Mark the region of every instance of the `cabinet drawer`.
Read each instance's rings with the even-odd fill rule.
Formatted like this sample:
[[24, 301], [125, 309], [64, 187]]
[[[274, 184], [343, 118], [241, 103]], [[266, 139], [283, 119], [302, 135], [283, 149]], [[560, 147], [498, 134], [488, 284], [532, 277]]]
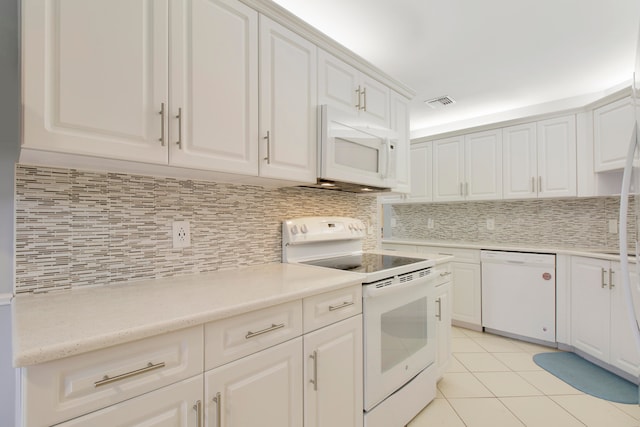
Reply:
[[480, 250], [476, 249], [469, 249], [433, 246], [418, 246], [418, 252], [423, 253], [429, 253], [454, 256], [454, 262], [480, 263]]
[[202, 417], [203, 405], [202, 399], [203, 375], [197, 376], [126, 401], [60, 424], [56, 427], [79, 427], [83, 426], [100, 427], [126, 426], [133, 427], [158, 427], [168, 425], [178, 427], [186, 427], [200, 425], [198, 417]]
[[22, 384], [24, 425], [28, 427], [47, 426], [88, 413], [196, 375], [202, 373], [203, 361], [203, 340], [202, 327], [198, 326], [184, 330], [87, 353], [28, 367], [22, 369]]
[[305, 298], [303, 302], [304, 332], [306, 333], [347, 318], [358, 314], [362, 312], [362, 285], [355, 285], [347, 288], [329, 292]]
[[437, 287], [442, 285], [451, 281], [453, 275], [451, 266], [450, 262], [445, 264], [438, 265], [435, 267], [436, 281], [435, 286]]
[[295, 301], [279, 305], [220, 320], [205, 325], [205, 371], [296, 337], [302, 335], [302, 306], [300, 301]]

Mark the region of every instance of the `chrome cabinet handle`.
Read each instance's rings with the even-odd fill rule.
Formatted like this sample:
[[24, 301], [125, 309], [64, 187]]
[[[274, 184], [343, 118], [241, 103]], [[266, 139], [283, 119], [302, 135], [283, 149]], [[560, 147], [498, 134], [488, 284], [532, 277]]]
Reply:
[[609, 272], [609, 289], [611, 289], [616, 286], [615, 285], [613, 282], [613, 276], [614, 272], [613, 269], [610, 269]]
[[445, 277], [452, 274], [452, 272], [446, 271], [448, 272], [444, 272], [440, 273], [440, 275], [441, 277]]
[[161, 103], [161, 109], [159, 113], [161, 116], [161, 135], [159, 139], [159, 142], [160, 140], [162, 146], [165, 146], [165, 102]]
[[333, 306], [331, 304], [329, 307], [329, 311], [334, 311], [345, 308], [351, 306], [355, 304], [353, 301], [346, 301], [341, 304]]
[[605, 275], [607, 272], [607, 270], [603, 268], [601, 268], [601, 282], [602, 282], [601, 286], [602, 288], [606, 288], [607, 287], [607, 283], [605, 281]]
[[176, 143], [181, 150], [182, 148], [182, 108], [178, 108], [178, 113], [176, 117], [178, 120], [178, 139]]
[[531, 192], [534, 193], [536, 192], [535, 183], [535, 177], [532, 177], [531, 180]]
[[540, 175], [538, 178], [538, 193], [542, 193], [542, 178]]
[[249, 330], [245, 336], [245, 339], [249, 339], [269, 332], [279, 329], [283, 328], [286, 324], [282, 323], [277, 325], [276, 324], [272, 324], [271, 326], [261, 330], [254, 332], [250, 331]]
[[442, 311], [441, 302], [441, 298], [438, 298], [436, 301], [438, 307], [438, 311], [436, 315], [436, 318], [440, 321], [442, 321], [442, 316], [441, 309]]
[[313, 365], [314, 363], [313, 370], [313, 379], [308, 380], [314, 387], [314, 391], [317, 391], [317, 351], [314, 351], [310, 356], [309, 354], [309, 358], [313, 360]]
[[357, 96], [358, 102], [355, 106], [357, 110], [360, 110], [361, 108], [361, 90], [360, 86], [357, 87], [359, 88], [355, 90]]
[[364, 101], [363, 103], [363, 107], [361, 109], [366, 112], [367, 110], [367, 101], [366, 90], [366, 86], [362, 91]]
[[221, 411], [222, 407], [221, 402], [221, 393], [219, 392], [218, 391], [213, 399], [213, 401], [216, 405], [216, 427], [221, 427]]
[[468, 196], [469, 194], [469, 190], [468, 186], [469, 188], [468, 182], [465, 182], [465, 196]]
[[202, 427], [202, 403], [199, 399], [193, 407], [193, 410], [195, 410], [197, 419], [196, 426], [198, 427]]
[[267, 133], [265, 137], [263, 137], [264, 141], [265, 139], [267, 143], [266, 157], [263, 159], [267, 161], [267, 164], [270, 164], [270, 131], [267, 131]]
[[102, 386], [115, 382], [138, 375], [155, 370], [165, 367], [165, 362], [161, 362], [157, 364], [149, 363], [145, 367], [132, 371], [112, 377], [107, 376], [109, 375], [104, 375], [103, 379], [94, 383], [95, 388]]

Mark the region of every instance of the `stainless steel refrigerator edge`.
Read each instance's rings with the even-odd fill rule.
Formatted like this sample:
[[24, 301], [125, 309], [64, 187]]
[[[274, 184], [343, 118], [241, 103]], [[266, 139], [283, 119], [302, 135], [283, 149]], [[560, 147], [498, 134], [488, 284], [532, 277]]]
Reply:
[[[640, 215], [640, 154], [638, 150], [640, 145], [638, 140], [639, 136], [638, 128], [640, 120], [640, 31], [636, 50], [636, 54], [632, 85], [632, 100], [634, 111], [634, 124], [625, 166], [621, 191], [619, 218], [619, 235], [620, 257], [624, 291], [628, 315], [635, 338], [637, 348], [640, 352], [640, 326], [638, 322], [640, 307], [633, 299], [632, 286], [639, 287], [640, 283], [631, 283], [630, 268], [640, 272], [640, 243], [639, 239]], [[635, 224], [633, 237], [628, 232], [628, 213], [632, 216], [631, 220]], [[629, 264], [628, 255], [635, 255], [636, 264]], [[632, 200], [632, 207], [628, 206]], [[631, 248], [633, 253], [629, 254]]]

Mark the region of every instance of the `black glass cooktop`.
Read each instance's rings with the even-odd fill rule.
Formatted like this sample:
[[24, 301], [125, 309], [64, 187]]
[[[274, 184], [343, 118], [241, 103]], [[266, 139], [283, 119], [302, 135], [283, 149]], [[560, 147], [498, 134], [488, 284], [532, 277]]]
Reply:
[[387, 255], [368, 253], [362, 253], [364, 254], [335, 257], [303, 262], [305, 264], [363, 273], [372, 273], [423, 261], [425, 260], [421, 259], [391, 255]]

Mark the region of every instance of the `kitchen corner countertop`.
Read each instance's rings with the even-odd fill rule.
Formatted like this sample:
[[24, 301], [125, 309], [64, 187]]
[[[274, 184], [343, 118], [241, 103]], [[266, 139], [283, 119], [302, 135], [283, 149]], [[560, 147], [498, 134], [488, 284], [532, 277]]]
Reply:
[[274, 263], [196, 275], [69, 290], [49, 294], [19, 295], [12, 299], [13, 363], [16, 368], [58, 359], [181, 329], [361, 283], [364, 278], [363, 274], [302, 265]]
[[[433, 240], [398, 239], [383, 239], [381, 244], [397, 244], [423, 246], [449, 247], [451, 248], [489, 250], [504, 251], [531, 252], [582, 256], [589, 257], [596, 257], [601, 259], [616, 260], [620, 261], [620, 256], [617, 250], [613, 251], [605, 248], [575, 248], [563, 247], [541, 246], [531, 246], [515, 244], [488, 243], [478, 242], [443, 241]], [[630, 250], [629, 260], [635, 263], [634, 251]]]

